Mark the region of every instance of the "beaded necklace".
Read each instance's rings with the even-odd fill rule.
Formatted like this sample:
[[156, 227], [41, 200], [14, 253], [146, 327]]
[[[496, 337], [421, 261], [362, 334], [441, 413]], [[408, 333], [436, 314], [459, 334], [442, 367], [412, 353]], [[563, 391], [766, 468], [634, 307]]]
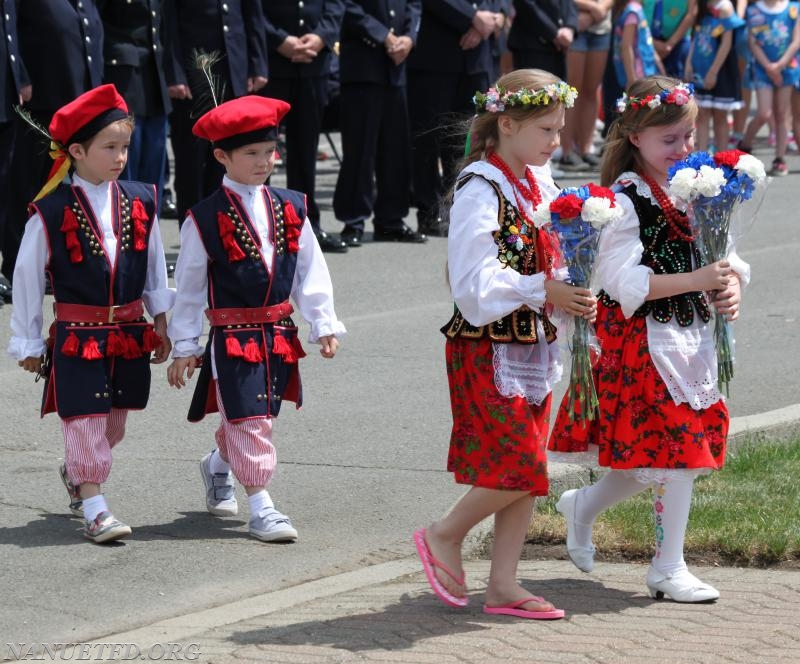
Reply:
[[659, 184], [652, 178], [644, 173], [638, 173], [642, 180], [647, 184], [658, 204], [662, 210], [668, 226], [670, 239], [680, 239], [687, 242], [692, 242], [694, 238], [686, 215], [677, 210], [672, 202]]
[[[555, 249], [549, 241], [548, 234], [539, 234], [534, 223], [525, 211], [525, 207], [520, 199], [520, 195], [532, 205], [534, 209], [542, 202], [542, 196], [536, 179], [530, 168], [526, 166], [525, 175], [527, 186], [516, 176], [508, 165], [497, 153], [492, 151], [487, 156], [487, 161], [501, 171], [513, 189], [519, 214], [527, 224], [530, 235], [526, 234], [522, 236], [526, 249], [523, 255], [523, 273], [528, 274], [531, 260], [536, 252], [539, 252], [540, 269], [547, 274], [549, 279], [552, 275], [552, 270], [554, 262]], [[539, 239], [538, 243], [534, 241], [535, 237]], [[549, 246], [539, 246], [545, 243]]]

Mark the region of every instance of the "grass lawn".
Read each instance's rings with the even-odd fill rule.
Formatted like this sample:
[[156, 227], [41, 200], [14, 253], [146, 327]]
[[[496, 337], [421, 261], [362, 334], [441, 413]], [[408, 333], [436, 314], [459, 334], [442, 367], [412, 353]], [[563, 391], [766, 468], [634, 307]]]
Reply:
[[[789, 442], [750, 442], [741, 444], [729, 454], [724, 469], [696, 480], [685, 546], [687, 560], [696, 563], [747, 566], [766, 566], [780, 564], [793, 567], [800, 566], [800, 439]], [[612, 508], [600, 516], [595, 525], [593, 538], [599, 552], [598, 559], [650, 559], [654, 542], [651, 491], [647, 491]], [[565, 543], [566, 529], [564, 519], [555, 510], [556, 497], [539, 500], [529, 534], [525, 557], [534, 558], [537, 547], [552, 551], [552, 545]]]

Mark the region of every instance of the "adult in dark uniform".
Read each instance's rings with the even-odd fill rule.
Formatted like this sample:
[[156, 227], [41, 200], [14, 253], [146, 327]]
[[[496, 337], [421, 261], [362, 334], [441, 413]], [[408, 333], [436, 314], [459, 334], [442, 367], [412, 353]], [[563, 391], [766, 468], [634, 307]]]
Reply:
[[[10, 194], [10, 169], [14, 143], [15, 121], [14, 106], [31, 98], [31, 87], [24, 72], [19, 50], [15, 0], [0, 0], [0, 187], [0, 201], [8, 201]], [[4, 275], [0, 275], [0, 306], [11, 299], [11, 281]], [[4, 203], [0, 208], [0, 251], [4, 251], [3, 244], [7, 207]]]
[[96, 0], [104, 28], [104, 81], [113, 84], [124, 99], [136, 122], [128, 152], [128, 162], [120, 179], [140, 181], [156, 185], [160, 202], [163, 190], [166, 158], [167, 116], [171, 109], [166, 83], [163, 64], [164, 50], [162, 36], [163, 14], [162, 10], [163, 0], [129, 0], [123, 3], [116, 0]]
[[198, 116], [212, 107], [214, 102], [196, 104], [198, 97], [208, 95], [209, 88], [201, 72], [195, 68], [193, 53], [197, 49], [207, 53], [218, 52], [224, 56], [212, 69], [224, 87], [224, 95], [217, 103], [261, 90], [266, 82], [268, 74], [264, 20], [259, 0], [166, 0], [163, 8], [166, 22], [166, 40], [169, 50], [164, 63], [169, 94], [172, 99], [173, 110], [169, 117], [170, 135], [174, 156], [174, 181], [179, 219], [184, 219], [187, 209], [216, 190], [225, 171], [214, 158], [209, 144], [194, 137], [191, 130]]
[[[59, 108], [102, 82], [103, 64], [103, 28], [94, 0], [25, 0], [17, 3], [17, 29], [19, 40], [19, 53], [24, 64], [24, 80], [31, 85], [31, 97], [23, 106], [39, 124], [47, 128], [53, 115]], [[52, 162], [40, 134], [32, 129], [22, 119], [18, 119], [11, 165], [11, 191], [8, 197], [6, 227], [4, 236], [2, 274], [11, 279], [25, 224], [28, 218], [28, 206], [47, 177]]]
[[304, 192], [308, 197], [308, 216], [323, 252], [347, 252], [347, 244], [321, 230], [320, 213], [315, 197], [316, 161], [323, 112], [328, 100], [328, 79], [333, 48], [339, 38], [344, 9], [344, 0], [262, 0], [266, 20], [267, 40], [270, 63], [270, 79], [263, 91], [264, 96], [285, 100], [295, 109], [285, 118], [286, 150], [285, 160], [288, 188]]
[[536, 68], [545, 70], [566, 81], [566, 54], [577, 31], [577, 11], [573, 0], [514, 0], [513, 4], [516, 12], [508, 38], [508, 47], [512, 54], [514, 68]]
[[406, 89], [406, 60], [415, 43], [421, 15], [421, 0], [346, 0], [346, 8], [341, 32], [339, 58], [341, 86], [340, 99], [341, 108], [340, 121], [343, 156], [333, 202], [336, 218], [346, 223], [340, 237], [349, 246], [360, 246], [366, 219], [374, 213], [374, 239], [424, 243], [428, 237], [412, 230], [403, 221], [409, 210], [409, 191], [411, 180], [409, 141], [410, 135]]
[[465, 135], [455, 129], [456, 124], [473, 114], [472, 98], [476, 90], [486, 90], [489, 85], [489, 73], [492, 67], [489, 38], [503, 19], [499, 12], [499, 0], [423, 0], [421, 24], [416, 45], [408, 59], [408, 85], [412, 140], [412, 160], [413, 190], [417, 210], [419, 232], [439, 236], [447, 235], [447, 225], [441, 222], [439, 214], [441, 197], [453, 183], [458, 163], [463, 154]]

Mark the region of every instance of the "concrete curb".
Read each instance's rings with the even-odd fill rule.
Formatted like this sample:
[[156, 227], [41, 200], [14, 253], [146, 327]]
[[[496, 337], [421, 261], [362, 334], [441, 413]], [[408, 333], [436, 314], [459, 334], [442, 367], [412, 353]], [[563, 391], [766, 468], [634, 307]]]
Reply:
[[[96, 643], [179, 643], [193, 636], [228, 625], [270, 614], [312, 601], [365, 587], [389, 582], [421, 570], [416, 555], [396, 560], [360, 568], [352, 571], [249, 597], [238, 601], [156, 622], [139, 628], [91, 639]], [[729, 437], [732, 447], [749, 439], [764, 440], [786, 439], [800, 432], [800, 404], [757, 415], [732, 418]], [[551, 494], [590, 483], [600, 469], [596, 466], [594, 453], [553, 455], [559, 458], [551, 462]], [[489, 518], [480, 523], [470, 534], [464, 548], [465, 558], [472, 557], [484, 546], [492, 530], [493, 520]], [[577, 458], [575, 463], [562, 462], [562, 458]]]

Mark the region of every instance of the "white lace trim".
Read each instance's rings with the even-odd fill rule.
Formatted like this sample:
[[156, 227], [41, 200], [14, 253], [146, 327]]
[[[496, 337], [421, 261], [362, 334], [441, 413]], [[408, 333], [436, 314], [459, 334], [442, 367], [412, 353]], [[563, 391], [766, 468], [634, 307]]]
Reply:
[[[517, 197], [511, 184], [500, 170], [486, 161], [480, 160], [470, 164], [463, 169], [462, 174], [473, 173], [481, 176], [497, 184], [508, 201], [518, 208]], [[553, 182], [547, 167], [530, 166], [538, 184], [543, 201], [549, 201], [556, 197], [560, 191]], [[524, 200], [525, 212], [530, 215], [533, 211], [533, 206]]]
[[501, 395], [508, 398], [521, 396], [530, 404], [540, 405], [562, 377], [563, 369], [557, 344], [546, 344], [541, 327], [541, 322], [537, 321], [541, 342], [535, 344], [493, 343], [493, 361], [495, 385]]
[[[648, 184], [644, 182], [639, 174], [631, 171], [623, 172], [615, 182], [627, 187], [628, 184], [634, 184], [638, 195], [647, 199], [657, 206], [659, 205]], [[687, 208], [686, 204], [677, 200], [669, 194], [669, 189], [664, 190], [669, 196], [673, 204], [678, 209], [685, 212]]]
[[674, 321], [664, 324], [653, 321], [648, 317], [647, 324], [649, 350], [653, 363], [664, 382], [675, 404], [688, 403], [693, 410], [701, 410], [711, 406], [724, 398], [717, 388], [717, 376], [716, 355], [710, 326], [697, 317], [689, 327], [679, 327]]
[[713, 470], [709, 468], [683, 469], [643, 468], [617, 470], [613, 472], [621, 472], [628, 476], [645, 485], [658, 484], [666, 484], [672, 482], [692, 482], [699, 476], [710, 474]]

